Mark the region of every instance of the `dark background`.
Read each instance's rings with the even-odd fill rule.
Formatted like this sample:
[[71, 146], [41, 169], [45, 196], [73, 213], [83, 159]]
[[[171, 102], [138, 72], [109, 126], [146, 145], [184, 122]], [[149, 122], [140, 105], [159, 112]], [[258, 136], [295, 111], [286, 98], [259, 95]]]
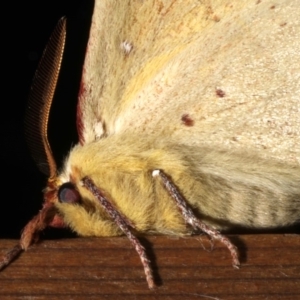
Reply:
[[2, 54], [1, 68], [2, 78], [1, 109], [1, 185], [0, 238], [19, 238], [22, 228], [38, 211], [41, 207], [42, 201], [42, 191], [47, 179], [37, 168], [28, 151], [24, 136], [24, 115], [33, 76], [44, 48], [58, 20], [63, 16], [67, 16], [67, 42], [58, 86], [49, 123], [50, 130], [49, 135], [50, 143], [59, 167], [73, 144], [77, 143], [76, 122], [76, 104], [81, 72], [93, 8], [93, 0], [38, 0], [22, 1], [18, 0], [1, 6], [1, 33], [2, 40], [1, 44]]
[[[1, 66], [2, 76], [1, 110], [1, 183], [0, 238], [19, 238], [21, 230], [26, 224], [40, 209], [43, 201], [42, 194], [47, 178], [39, 172], [27, 149], [24, 136], [24, 115], [31, 84], [38, 62], [49, 37], [57, 22], [63, 16], [67, 16], [67, 43], [60, 78], [49, 121], [49, 135], [50, 143], [59, 167], [71, 147], [77, 142], [76, 123], [76, 106], [82, 67], [93, 8], [93, 0], [41, 0], [22, 1], [18, 0], [2, 6], [1, 30], [2, 44], [2, 62]], [[45, 234], [47, 238], [65, 236], [66, 231], [58, 230], [47, 230]], [[286, 233], [299, 231], [299, 226], [289, 230], [285, 229]], [[4, 22], [5, 18], [9, 20]]]

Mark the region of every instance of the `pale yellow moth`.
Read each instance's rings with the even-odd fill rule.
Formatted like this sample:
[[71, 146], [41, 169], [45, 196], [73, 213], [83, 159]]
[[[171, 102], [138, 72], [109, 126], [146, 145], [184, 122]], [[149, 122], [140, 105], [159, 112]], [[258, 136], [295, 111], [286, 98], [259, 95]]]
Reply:
[[[31, 105], [36, 105], [44, 112], [36, 122], [34, 113], [27, 118], [39, 124], [38, 135], [43, 151], [42, 157], [48, 164], [38, 166], [49, 175], [43, 208], [25, 227], [20, 243], [3, 257], [1, 267], [7, 265], [20, 251], [25, 250], [34, 242], [39, 232], [47, 226], [67, 226], [82, 236], [117, 236], [126, 233], [141, 257], [149, 287], [154, 287], [150, 265], [143, 248], [134, 235], [134, 231], [144, 234], [188, 235], [202, 230], [213, 238], [220, 239], [230, 250], [235, 267], [239, 263], [236, 249], [227, 238], [217, 231], [238, 227], [269, 229], [291, 225], [300, 222], [300, 6], [297, 0], [282, 1], [278, 0], [181, 0], [96, 0], [83, 72], [78, 105], [78, 131], [80, 143], [72, 148], [61, 169], [57, 171], [47, 139], [47, 120], [63, 52], [65, 32], [65, 20], [61, 20], [44, 55], [51, 57], [47, 83], [42, 84], [43, 93], [36, 87], [40, 82], [37, 76], [34, 86]], [[37, 74], [44, 74], [45, 65], [45, 58]]]

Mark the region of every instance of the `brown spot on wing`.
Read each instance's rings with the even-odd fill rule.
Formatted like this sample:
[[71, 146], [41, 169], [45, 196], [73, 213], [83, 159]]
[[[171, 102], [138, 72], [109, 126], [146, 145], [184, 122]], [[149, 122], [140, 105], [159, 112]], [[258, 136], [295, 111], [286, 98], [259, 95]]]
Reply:
[[218, 97], [222, 98], [226, 96], [225, 90], [224, 92], [222, 89], [216, 89], [215, 92]]
[[183, 114], [181, 117], [181, 119], [184, 125], [190, 127], [194, 125], [194, 120], [188, 115], [190, 114]]

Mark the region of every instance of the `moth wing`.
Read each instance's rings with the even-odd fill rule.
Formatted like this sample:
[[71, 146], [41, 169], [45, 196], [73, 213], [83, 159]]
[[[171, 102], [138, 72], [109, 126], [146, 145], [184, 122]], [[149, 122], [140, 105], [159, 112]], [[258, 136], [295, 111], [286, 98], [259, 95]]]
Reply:
[[300, 164], [300, 50], [300, 31], [299, 4], [298, 0], [246, 1], [235, 0], [198, 1], [194, 0], [182, 1], [110, 1], [96, 0], [83, 74], [78, 107], [78, 126], [81, 143], [87, 143], [107, 135], [118, 134], [128, 131], [146, 135], [151, 134], [166, 136], [184, 144], [207, 145], [214, 148], [258, 151], [263, 156], [271, 156], [296, 165]]

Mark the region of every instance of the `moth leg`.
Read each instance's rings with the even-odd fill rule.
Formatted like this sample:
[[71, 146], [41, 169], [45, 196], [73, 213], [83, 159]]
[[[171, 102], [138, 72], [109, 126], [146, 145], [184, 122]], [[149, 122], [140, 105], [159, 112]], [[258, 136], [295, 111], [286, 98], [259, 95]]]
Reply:
[[5, 267], [11, 263], [14, 259], [18, 257], [23, 250], [20, 244], [18, 244], [4, 254], [1, 259], [0, 264], [0, 270], [4, 269]]
[[153, 177], [159, 176], [162, 180], [163, 184], [171, 196], [175, 201], [180, 210], [185, 221], [189, 224], [195, 229], [199, 229], [206, 233], [209, 236], [214, 239], [220, 240], [229, 250], [231, 254], [233, 263], [233, 267], [238, 268], [240, 264], [238, 256], [238, 252], [236, 246], [233, 245], [229, 239], [221, 234], [220, 232], [201, 221], [195, 216], [192, 210], [188, 205], [186, 201], [180, 193], [177, 188], [171, 180], [163, 171], [159, 170], [154, 170], [152, 173]]
[[34, 243], [38, 240], [38, 233], [46, 228], [47, 226], [52, 220], [55, 214], [54, 207], [53, 203], [46, 203], [40, 211], [25, 227], [22, 233], [21, 238], [19, 243], [10, 250], [4, 254], [0, 261], [0, 270], [4, 269], [8, 265], [17, 257], [19, 256], [22, 251], [27, 250], [30, 245]]
[[89, 190], [101, 204], [105, 210], [113, 220], [116, 224], [124, 233], [128, 238], [134, 247], [138, 254], [140, 258], [143, 265], [146, 278], [149, 288], [152, 289], [156, 286], [155, 285], [153, 278], [152, 270], [150, 266], [150, 262], [147, 256], [144, 248], [141, 244], [139, 240], [135, 237], [131, 230], [132, 227], [134, 230], [134, 225], [113, 206], [105, 196], [101, 189], [96, 186], [91, 178], [87, 177], [83, 177], [82, 182], [83, 186]]

